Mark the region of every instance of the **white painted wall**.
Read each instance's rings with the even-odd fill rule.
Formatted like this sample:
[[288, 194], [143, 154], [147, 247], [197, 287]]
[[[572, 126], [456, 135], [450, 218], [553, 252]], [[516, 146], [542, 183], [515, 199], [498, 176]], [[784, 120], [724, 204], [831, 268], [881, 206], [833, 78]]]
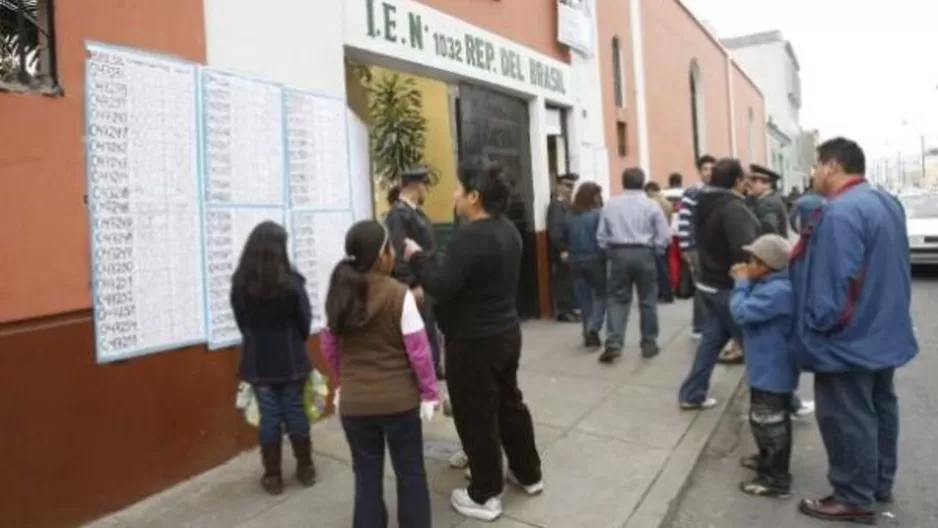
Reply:
[[345, 1], [276, 0], [203, 0], [208, 65], [214, 67], [287, 85], [294, 88], [307, 90], [345, 99], [345, 85], [343, 39], [343, 19]]

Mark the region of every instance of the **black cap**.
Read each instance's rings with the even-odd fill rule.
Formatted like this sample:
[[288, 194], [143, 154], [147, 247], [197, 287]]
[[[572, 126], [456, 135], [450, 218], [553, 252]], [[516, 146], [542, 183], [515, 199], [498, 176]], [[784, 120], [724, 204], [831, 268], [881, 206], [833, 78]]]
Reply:
[[566, 173], [557, 176], [556, 180], [558, 184], [575, 184], [579, 179], [579, 175], [575, 173]]
[[405, 171], [401, 174], [400, 179], [402, 184], [417, 183], [427, 183], [429, 180], [429, 170], [425, 167], [415, 167]]
[[781, 175], [767, 168], [757, 164], [750, 164], [750, 171], [752, 176], [773, 181], [777, 181], [781, 179]]

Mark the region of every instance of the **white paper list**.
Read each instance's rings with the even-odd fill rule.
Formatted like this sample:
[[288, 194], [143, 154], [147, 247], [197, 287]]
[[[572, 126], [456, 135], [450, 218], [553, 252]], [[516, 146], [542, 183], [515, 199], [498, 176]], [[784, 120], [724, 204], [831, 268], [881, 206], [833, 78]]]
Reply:
[[201, 242], [198, 176], [195, 66], [183, 63], [92, 44], [86, 66], [86, 145], [88, 196], [92, 240], [93, 306], [95, 319], [97, 361], [103, 363], [195, 343], [205, 338], [202, 280], [200, 266]]
[[324, 209], [346, 209], [350, 207], [346, 106], [344, 101], [320, 96], [296, 90], [285, 90], [290, 205], [295, 208]]
[[292, 227], [294, 262], [297, 269], [306, 279], [306, 288], [312, 307], [313, 314], [312, 331], [319, 331], [325, 323], [324, 309], [330, 278], [335, 265], [345, 256], [345, 235], [353, 223], [352, 213], [348, 211], [329, 212], [325, 211], [292, 211]]
[[349, 164], [352, 199], [352, 209], [356, 221], [374, 218], [374, 201], [373, 180], [371, 168], [369, 133], [367, 125], [352, 111], [348, 109]]
[[202, 78], [202, 109], [205, 200], [213, 205], [281, 205], [284, 201], [284, 154], [282, 98], [281, 90], [278, 86], [203, 69]]
[[217, 207], [208, 209], [205, 214], [205, 258], [206, 304], [208, 315], [208, 344], [210, 349], [214, 349], [234, 345], [240, 342], [241, 338], [230, 303], [231, 281], [243, 248], [252, 230], [260, 223], [270, 220], [282, 225], [284, 221], [282, 208], [251, 208]]

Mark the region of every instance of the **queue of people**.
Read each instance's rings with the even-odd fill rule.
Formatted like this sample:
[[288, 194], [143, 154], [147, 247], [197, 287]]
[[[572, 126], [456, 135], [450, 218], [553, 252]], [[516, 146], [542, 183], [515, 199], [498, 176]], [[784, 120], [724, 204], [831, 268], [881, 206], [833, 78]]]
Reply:
[[[572, 193], [575, 174], [560, 177], [571, 193], [562, 200], [562, 226], [554, 242], [561, 281], [569, 279], [578, 308], [559, 304], [582, 322], [583, 345], [602, 352], [598, 361], [611, 365], [622, 355], [633, 294], [638, 297], [641, 356], [647, 360], [659, 355], [657, 306], [668, 268], [665, 257], [675, 239], [696, 283], [693, 330], [699, 343], [689, 373], [678, 390], [677, 405], [692, 412], [717, 406], [708, 391], [711, 375], [727, 342], [738, 343], [750, 388], [749, 422], [758, 451], [740, 462], [756, 476], [739, 484], [742, 493], [783, 499], [791, 495], [792, 418], [809, 414], [814, 406], [796, 397], [801, 372], [813, 373], [819, 426], [828, 456], [831, 496], [800, 502], [799, 511], [818, 519], [874, 524], [876, 503], [890, 502], [897, 469], [898, 413], [894, 372], [919, 352], [910, 317], [910, 268], [903, 209], [896, 198], [864, 181], [865, 158], [858, 144], [840, 137], [820, 145], [811, 191], [800, 197], [791, 216], [773, 187], [778, 175], [754, 165], [747, 172], [738, 160], [702, 157], [698, 164], [703, 183], [683, 191], [673, 223], [677, 178], [672, 176], [667, 195], [637, 167], [622, 173], [623, 192], [604, 204], [601, 186], [585, 181]], [[504, 217], [510, 202], [510, 187], [498, 166], [468, 164], [460, 167], [453, 205], [462, 222], [441, 260], [435, 254], [431, 225], [421, 210], [428, 174], [418, 169], [403, 175], [386, 222], [362, 221], [350, 227], [345, 240], [345, 256], [332, 271], [320, 347], [338, 382], [334, 401], [351, 451], [355, 482], [354, 527], [371, 528], [389, 524], [383, 497], [384, 453], [389, 452], [396, 477], [398, 525], [418, 528], [432, 526], [429, 490], [424, 463], [422, 423], [434, 419], [443, 398], [437, 381], [446, 380], [452, 414], [462, 446], [469, 486], [451, 491], [451, 507], [468, 518], [491, 522], [502, 515], [501, 495], [506, 481], [533, 497], [545, 489], [531, 414], [517, 385], [522, 339], [515, 297], [523, 258], [520, 232]], [[232, 280], [231, 303], [243, 340], [240, 376], [253, 387], [260, 406], [259, 440], [264, 470], [261, 485], [270, 494], [282, 494], [281, 437], [286, 430], [296, 459], [296, 479], [304, 486], [313, 486], [317, 478], [302, 390], [312, 368], [306, 350], [312, 313], [303, 278], [289, 262], [285, 229], [266, 221], [251, 232]], [[789, 226], [801, 233], [793, 248], [787, 236]], [[436, 327], [445, 335], [445, 354]]]

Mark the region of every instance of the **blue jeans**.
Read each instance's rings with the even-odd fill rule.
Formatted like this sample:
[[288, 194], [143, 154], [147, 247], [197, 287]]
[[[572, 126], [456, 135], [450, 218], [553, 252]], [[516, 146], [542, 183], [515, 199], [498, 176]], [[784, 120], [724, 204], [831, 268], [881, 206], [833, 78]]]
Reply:
[[[704, 300], [705, 293], [695, 288], [692, 311], [692, 332], [702, 334], [707, 321], [707, 306]], [[700, 269], [698, 252], [694, 250], [689, 252], [690, 258], [690, 264], [692, 275], [695, 281], [699, 278], [699, 269]]]
[[307, 438], [310, 434], [310, 424], [303, 403], [303, 393], [306, 380], [277, 384], [260, 384], [252, 386], [257, 399], [260, 414], [259, 435], [261, 444], [277, 443], [281, 441], [284, 424], [291, 438]]
[[728, 341], [732, 338], [742, 345], [742, 339], [741, 330], [732, 318], [729, 307], [730, 290], [719, 290], [715, 293], [705, 292], [697, 289], [708, 315], [698, 347], [692, 369], [682, 384], [679, 393], [679, 402], [686, 403], [701, 403], [706, 399], [709, 388], [710, 379], [719, 357], [721, 351]]
[[834, 497], [843, 504], [870, 509], [875, 505], [875, 494], [891, 494], [897, 469], [899, 421], [898, 405], [894, 385], [894, 368], [873, 372], [854, 372], [838, 374], [815, 373], [815, 391], [818, 424], [829, 462], [828, 479], [834, 490]]
[[656, 346], [659, 332], [657, 308], [657, 281], [654, 249], [645, 247], [623, 247], [611, 249], [607, 252], [608, 264], [607, 287], [607, 327], [606, 350], [621, 350], [624, 345], [624, 336], [630, 311], [634, 286], [639, 298], [639, 307], [641, 338], [642, 347]]
[[660, 300], [670, 303], [674, 301], [674, 295], [671, 287], [670, 276], [666, 254], [655, 254], [656, 266], [656, 271], [658, 287], [658, 295]]
[[429, 491], [424, 464], [422, 428], [418, 409], [398, 414], [377, 416], [341, 416], [341, 421], [350, 447], [355, 478], [354, 528], [383, 528], [388, 526], [388, 514], [383, 498], [383, 479], [385, 446], [389, 452], [396, 477], [397, 493], [398, 524], [402, 527], [430, 528], [432, 523]]
[[606, 316], [606, 264], [605, 257], [600, 254], [581, 257], [571, 257], [570, 266], [573, 277], [576, 296], [580, 310], [583, 324], [584, 334], [594, 332], [598, 334], [601, 330]]

